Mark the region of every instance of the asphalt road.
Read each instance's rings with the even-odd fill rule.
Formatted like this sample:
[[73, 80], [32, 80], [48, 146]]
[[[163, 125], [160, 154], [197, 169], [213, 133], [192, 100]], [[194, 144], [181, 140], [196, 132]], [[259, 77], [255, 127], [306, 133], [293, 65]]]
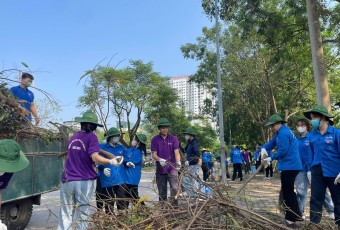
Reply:
[[[33, 229], [37, 230], [48, 229], [57, 229], [58, 216], [59, 210], [59, 190], [54, 192], [48, 193], [42, 195], [41, 202], [41, 206], [34, 205], [32, 216], [29, 223], [25, 229]], [[141, 181], [139, 189], [140, 196], [148, 196], [150, 200], [159, 200], [156, 192], [156, 186], [153, 181], [155, 174], [154, 172], [143, 172]], [[95, 201], [93, 198], [93, 205], [95, 205]]]

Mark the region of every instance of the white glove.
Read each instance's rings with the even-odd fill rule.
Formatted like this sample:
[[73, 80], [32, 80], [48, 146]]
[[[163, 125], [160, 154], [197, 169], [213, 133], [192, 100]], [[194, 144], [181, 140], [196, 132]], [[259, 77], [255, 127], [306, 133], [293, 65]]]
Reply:
[[265, 153], [268, 157], [268, 154], [265, 148], [261, 148], [261, 159], [265, 159], [264, 158]]
[[109, 168], [104, 168], [104, 171], [103, 169], [104, 174], [106, 177], [110, 177], [111, 175], [111, 169]]
[[166, 165], [167, 165], [167, 163], [165, 159], [161, 158], [159, 160], [160, 165], [163, 167]]
[[7, 226], [5, 224], [4, 225], [0, 219], [0, 230], [7, 230]]
[[176, 164], [176, 169], [180, 169], [181, 165], [182, 166], [180, 161], [177, 161]]
[[335, 179], [334, 183], [335, 185], [340, 184], [340, 172], [337, 177]]
[[133, 162], [128, 162], [127, 161], [126, 166], [129, 167], [135, 168], [135, 164], [131, 163]]
[[307, 177], [310, 184], [311, 184], [311, 171], [308, 171], [307, 173]]
[[124, 157], [122, 156], [118, 156], [114, 157], [114, 158], [110, 160], [110, 164], [114, 166], [118, 166], [122, 164], [124, 159]]
[[267, 164], [270, 165], [272, 160], [270, 157], [268, 157], [263, 160], [266, 161]]
[[189, 165], [189, 161], [185, 161], [185, 165], [188, 166]]

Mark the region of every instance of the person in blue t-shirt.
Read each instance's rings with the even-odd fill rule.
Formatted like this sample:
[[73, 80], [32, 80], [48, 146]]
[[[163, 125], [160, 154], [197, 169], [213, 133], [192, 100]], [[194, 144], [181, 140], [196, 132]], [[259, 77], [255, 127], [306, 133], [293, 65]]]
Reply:
[[312, 152], [311, 177], [311, 189], [310, 212], [310, 222], [317, 224], [321, 221], [322, 213], [322, 206], [325, 200], [325, 194], [327, 187], [330, 191], [334, 206], [335, 222], [340, 228], [340, 130], [331, 126], [335, 123], [330, 118], [334, 117], [333, 115], [329, 114], [328, 109], [321, 105], [317, 105], [308, 111], [304, 112], [305, 117], [311, 120], [311, 124], [314, 130], [310, 132], [310, 144]]
[[[126, 174], [126, 186], [127, 190], [126, 197], [135, 199], [131, 203], [135, 204], [139, 198], [138, 190], [139, 182], [140, 184], [143, 156], [143, 152], [146, 156], [146, 143], [147, 139], [146, 135], [142, 134], [137, 134], [134, 139], [131, 143], [131, 148], [129, 148], [124, 151], [124, 163]], [[145, 206], [144, 202], [140, 203]], [[128, 206], [129, 201], [126, 205]]]
[[[307, 196], [308, 188], [310, 184], [311, 178], [311, 174], [310, 169], [312, 162], [312, 151], [310, 147], [310, 133], [309, 133], [311, 129], [309, 121], [305, 117], [298, 120], [296, 127], [299, 134], [298, 138], [300, 159], [301, 159], [303, 169], [299, 173], [296, 178], [295, 184], [296, 188], [297, 196], [299, 207], [304, 219], [305, 219], [305, 207]], [[328, 192], [326, 192], [325, 201], [323, 205], [327, 210], [331, 219], [334, 219], [334, 206], [331, 198]]]
[[241, 182], [243, 179], [242, 169], [242, 165], [244, 161], [243, 156], [238, 146], [236, 145], [232, 145], [235, 147], [231, 150], [230, 155], [230, 160], [232, 164], [233, 162], [233, 170], [232, 181], [235, 181], [236, 175], [236, 171], [238, 174], [238, 179], [239, 177]]
[[20, 101], [21, 106], [27, 110], [28, 111], [28, 115], [26, 117], [27, 120], [32, 121], [32, 118], [31, 113], [35, 117], [35, 121], [37, 125], [39, 124], [40, 120], [34, 102], [34, 96], [33, 92], [28, 89], [28, 88], [32, 83], [34, 79], [33, 75], [32, 75], [28, 73], [22, 73], [20, 85], [11, 88], [10, 90], [14, 96], [18, 98]]
[[[100, 210], [104, 208], [106, 213], [113, 212], [114, 202], [111, 198], [126, 198], [126, 188], [125, 184], [126, 178], [126, 174], [124, 165], [122, 164], [117, 167], [109, 164], [98, 164], [98, 176], [97, 181], [96, 196], [97, 206]], [[120, 156], [124, 157], [125, 147], [118, 143], [120, 139], [121, 135], [120, 131], [116, 128], [110, 128], [106, 134], [107, 140], [105, 144], [100, 144], [100, 154], [104, 157], [108, 158], [108, 155], [116, 156]], [[124, 210], [126, 207], [126, 201], [117, 201], [117, 210]]]
[[277, 152], [270, 157], [263, 159], [270, 165], [272, 160], [278, 160], [277, 168], [281, 173], [281, 189], [283, 198], [283, 202], [286, 207], [284, 224], [290, 227], [295, 227], [295, 221], [303, 221], [301, 214], [298, 204], [296, 194], [294, 190], [294, 185], [295, 179], [298, 174], [302, 169], [302, 164], [300, 159], [298, 143], [297, 139], [291, 130], [283, 123], [288, 123], [279, 116], [279, 115], [275, 114], [269, 118], [269, 120], [266, 125], [270, 127], [275, 134], [273, 138], [267, 143], [262, 146], [261, 152], [267, 152], [273, 150], [276, 146]]
[[206, 149], [203, 149], [202, 152], [202, 163], [201, 167], [203, 172], [203, 180], [206, 181], [208, 179], [212, 172], [213, 166], [212, 155], [213, 154]]

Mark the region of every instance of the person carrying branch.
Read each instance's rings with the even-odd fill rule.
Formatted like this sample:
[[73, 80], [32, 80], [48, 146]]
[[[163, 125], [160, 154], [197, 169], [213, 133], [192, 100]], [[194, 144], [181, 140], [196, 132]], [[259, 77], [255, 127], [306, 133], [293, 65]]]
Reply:
[[21, 77], [21, 81], [20, 85], [11, 88], [10, 90], [14, 96], [18, 98], [20, 101], [21, 106], [26, 109], [29, 113], [25, 116], [28, 121], [32, 121], [32, 118], [31, 113], [35, 117], [35, 121], [38, 126], [40, 119], [38, 115], [37, 110], [34, 103], [34, 93], [30, 90], [27, 88], [31, 86], [31, 85], [34, 79], [33, 75], [32, 75], [28, 73], [22, 73]]
[[283, 202], [286, 207], [284, 224], [291, 228], [296, 226], [296, 221], [303, 221], [301, 213], [298, 204], [296, 194], [294, 191], [294, 185], [295, 179], [298, 174], [302, 169], [302, 164], [300, 159], [298, 142], [295, 136], [288, 126], [284, 125], [286, 121], [282, 119], [279, 115], [275, 114], [269, 118], [269, 120], [265, 126], [269, 126], [275, 135], [270, 141], [262, 146], [261, 150], [261, 154], [266, 153], [272, 150], [276, 147], [277, 152], [270, 157], [263, 159], [265, 161], [270, 165], [272, 160], [278, 160], [277, 168], [281, 173], [281, 188], [283, 196]]
[[159, 201], [163, 202], [167, 200], [167, 185], [169, 182], [170, 188], [170, 196], [172, 205], [178, 206], [178, 201], [175, 197], [178, 191], [178, 170], [181, 166], [181, 159], [179, 149], [179, 142], [176, 136], [170, 134], [169, 132], [170, 122], [165, 118], [160, 118], [158, 122], [157, 126], [159, 130], [159, 134], [153, 137], [151, 141], [151, 146], [152, 156], [156, 163], [156, 180], [159, 196]]
[[79, 122], [81, 126], [81, 130], [75, 133], [68, 142], [67, 147], [67, 155], [61, 179], [60, 198], [60, 208], [58, 220], [58, 230], [69, 230], [73, 229], [80, 230], [87, 229], [88, 224], [87, 219], [90, 213], [90, 202], [92, 199], [95, 191], [97, 174], [95, 170], [95, 163], [108, 164], [115, 166], [119, 166], [123, 161], [122, 157], [114, 157], [110, 160], [99, 155], [99, 151], [100, 151], [98, 139], [94, 132], [98, 126], [102, 127], [102, 125], [98, 123], [98, 118], [96, 114], [90, 111], [86, 111], [82, 117], [76, 117], [75, 121]]

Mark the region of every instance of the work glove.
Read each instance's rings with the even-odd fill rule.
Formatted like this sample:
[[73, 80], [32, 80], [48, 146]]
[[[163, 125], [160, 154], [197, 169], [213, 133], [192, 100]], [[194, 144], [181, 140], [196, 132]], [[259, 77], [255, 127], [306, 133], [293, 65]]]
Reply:
[[111, 175], [111, 169], [109, 168], [104, 168], [104, 171], [103, 169], [104, 174], [106, 177], [110, 177]]
[[159, 160], [160, 165], [163, 167], [166, 165], [167, 165], [167, 163], [165, 159], [161, 158]]
[[127, 161], [126, 166], [129, 167], [135, 168], [135, 164], [131, 163], [133, 162], [128, 162]]
[[311, 184], [311, 171], [308, 171], [307, 173], [307, 177], [310, 184]]
[[188, 166], [189, 165], [189, 161], [185, 161], [185, 166]]
[[337, 177], [335, 179], [334, 183], [335, 185], [340, 184], [340, 172]]
[[110, 164], [114, 166], [118, 166], [122, 164], [124, 159], [124, 157], [122, 156], [118, 156], [114, 157], [114, 158], [110, 160]]
[[176, 164], [176, 168], [178, 171], [181, 167], [182, 166], [180, 161], [177, 161]]
[[269, 157], [268, 157], [263, 160], [269, 165], [271, 164], [272, 159]]
[[4, 225], [0, 219], [0, 230], [7, 230], [7, 226], [5, 224]]

